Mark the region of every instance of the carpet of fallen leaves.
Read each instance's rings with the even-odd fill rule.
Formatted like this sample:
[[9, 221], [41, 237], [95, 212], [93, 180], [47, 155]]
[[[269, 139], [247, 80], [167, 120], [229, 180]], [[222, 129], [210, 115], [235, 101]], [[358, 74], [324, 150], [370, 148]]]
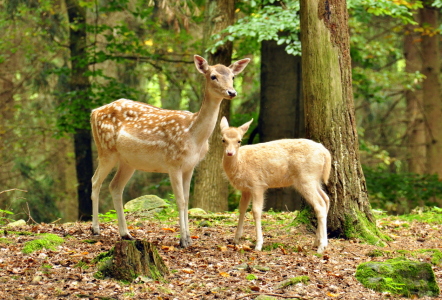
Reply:
[[[421, 261], [430, 261], [429, 253], [409, 254], [400, 250], [442, 249], [442, 225], [395, 219], [386, 217], [377, 220], [379, 227], [392, 238], [386, 247], [364, 244], [357, 240], [330, 239], [328, 248], [323, 255], [318, 255], [312, 248], [313, 234], [304, 228], [288, 226], [295, 216], [291, 213], [272, 213], [263, 215], [264, 250], [260, 252], [252, 250], [255, 237], [251, 215], [247, 215], [244, 244], [239, 246], [231, 245], [238, 215], [234, 213], [218, 215], [224, 220], [209, 220], [211, 227], [199, 227], [201, 220], [190, 217], [193, 245], [185, 250], [178, 247], [179, 228], [175, 219], [140, 221], [132, 220], [130, 230], [134, 237], [156, 243], [160, 254], [171, 271], [165, 282], [142, 280], [129, 284], [111, 279], [96, 279], [94, 275], [98, 268], [92, 261], [97, 255], [112, 248], [119, 239], [116, 223], [101, 224], [102, 231], [99, 237], [91, 235], [90, 223], [84, 222], [64, 224], [34, 224], [12, 229], [4, 228], [0, 231], [0, 299], [254, 299], [260, 295], [269, 295], [283, 299], [402, 299], [395, 296], [366, 289], [354, 278], [357, 264], [372, 260], [381, 261], [402, 255]], [[65, 241], [62, 245], [52, 250], [45, 249], [29, 254], [22, 253], [24, 243], [35, 238], [40, 233], [51, 233], [64, 237]], [[306, 283], [300, 283], [283, 288], [277, 287], [283, 280], [304, 275], [311, 279]], [[439, 285], [442, 288], [442, 264], [432, 265]], [[372, 257], [368, 254], [376, 249], [383, 250], [384, 256]], [[17, 234], [25, 231], [32, 234]]]

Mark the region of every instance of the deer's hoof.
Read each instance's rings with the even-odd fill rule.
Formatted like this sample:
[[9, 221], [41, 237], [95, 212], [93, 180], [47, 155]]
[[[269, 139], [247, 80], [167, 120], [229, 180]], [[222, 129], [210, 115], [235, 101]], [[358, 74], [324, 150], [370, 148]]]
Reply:
[[100, 230], [97, 226], [97, 228], [91, 227], [91, 231], [93, 235], [100, 235]]
[[123, 240], [134, 240], [136, 239], [129, 234], [124, 234], [126, 235], [122, 235], [121, 238]]
[[192, 242], [190, 238], [186, 238], [188, 239], [180, 239], [180, 247], [185, 248], [189, 247], [190, 245], [191, 247]]

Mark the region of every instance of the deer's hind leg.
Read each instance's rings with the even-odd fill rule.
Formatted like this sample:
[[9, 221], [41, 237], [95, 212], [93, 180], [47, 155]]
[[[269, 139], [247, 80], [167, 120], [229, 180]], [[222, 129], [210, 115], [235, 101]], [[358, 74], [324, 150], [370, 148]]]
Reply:
[[93, 234], [98, 235], [100, 234], [100, 230], [98, 221], [99, 203], [99, 196], [101, 187], [103, 182], [110, 172], [115, 166], [117, 162], [116, 158], [113, 155], [108, 157], [102, 157], [98, 159], [98, 165], [96, 170], [92, 178], [92, 189], [91, 198], [93, 206], [93, 215], [92, 226], [91, 231], [92, 229]]
[[123, 192], [125, 187], [127, 183], [134, 173], [135, 169], [128, 165], [120, 161], [120, 164], [117, 172], [114, 177], [109, 186], [110, 191], [112, 196], [114, 207], [117, 213], [118, 221], [119, 232], [122, 239], [133, 239], [128, 230], [124, 214], [122, 198]]

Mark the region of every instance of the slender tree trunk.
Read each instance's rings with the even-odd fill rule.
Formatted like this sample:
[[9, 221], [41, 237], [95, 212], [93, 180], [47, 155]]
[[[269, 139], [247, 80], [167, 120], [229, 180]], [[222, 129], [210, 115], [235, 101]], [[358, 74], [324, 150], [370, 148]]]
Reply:
[[439, 14], [438, 9], [430, 6], [429, 1], [424, 1], [424, 8], [420, 9], [420, 18], [421, 22], [420, 26], [426, 30], [422, 36], [422, 74], [426, 77], [423, 82], [423, 99], [427, 130], [427, 134], [426, 138], [427, 144], [427, 162], [426, 160], [427, 173], [433, 174], [437, 174], [442, 178], [442, 122], [441, 92], [440, 77], [440, 64], [439, 43], [440, 35], [437, 31]]
[[323, 143], [332, 155], [332, 171], [326, 190], [330, 198], [330, 208], [328, 218], [328, 232], [330, 236], [355, 237], [373, 242], [379, 240], [379, 234], [372, 215], [368, 198], [365, 179], [359, 159], [358, 140], [354, 111], [348, 25], [348, 14], [345, 0], [301, 0], [301, 28], [303, 90], [305, 109], [307, 138]]
[[[218, 125], [222, 116], [230, 117], [230, 101], [224, 100], [221, 105], [216, 127], [209, 140], [210, 148], [205, 158], [197, 168], [195, 178], [193, 207], [198, 207], [208, 211], [220, 212], [228, 210], [228, 182], [224, 175], [222, 167], [222, 162], [223, 148], [220, 137], [220, 130]], [[206, 3], [206, 25], [208, 26], [205, 31], [205, 36], [209, 37], [219, 32], [228, 26], [233, 24], [234, 18], [235, 0], [226, 0], [220, 1], [208, 0]], [[209, 54], [208, 59], [209, 64], [223, 64], [227, 66], [231, 64], [232, 48], [232, 43], [227, 43], [217, 49], [215, 53]]]
[[[285, 50], [285, 45], [277, 45], [276, 41], [263, 41], [261, 51], [261, 97], [259, 121], [259, 125], [260, 142], [265, 142], [285, 138], [296, 138], [305, 137], [305, 133], [303, 103], [301, 96], [301, 57], [287, 54]], [[279, 189], [269, 189], [266, 195], [265, 209], [284, 210], [288, 210], [292, 211], [301, 208], [301, 197], [291, 188], [281, 188]]]
[[[90, 83], [88, 77], [84, 75], [88, 69], [86, 43], [87, 39], [86, 26], [86, 10], [75, 0], [67, 0], [68, 15], [71, 26], [69, 26], [70, 36], [71, 68], [71, 75], [69, 84], [71, 92], [77, 97], [87, 97], [87, 92], [90, 88]], [[78, 129], [74, 136], [75, 155], [78, 186], [77, 188], [78, 194], [78, 217], [82, 220], [90, 220], [92, 213], [92, 202], [90, 198], [91, 192], [91, 179], [93, 175], [93, 169], [91, 143], [92, 139], [90, 129]], [[84, 124], [88, 124], [88, 120], [79, 120]], [[77, 101], [78, 104], [83, 101]]]
[[[408, 138], [407, 144], [408, 150], [408, 170], [415, 173], [422, 174], [426, 172], [425, 167], [426, 149], [425, 128], [425, 124], [423, 116], [423, 108], [422, 89], [418, 87], [412, 90], [407, 90], [405, 94], [407, 106], [407, 119], [409, 123], [407, 132]], [[404, 54], [406, 61], [406, 72], [413, 74], [422, 70], [421, 43], [421, 37], [414, 30], [417, 26], [408, 24], [404, 40]]]

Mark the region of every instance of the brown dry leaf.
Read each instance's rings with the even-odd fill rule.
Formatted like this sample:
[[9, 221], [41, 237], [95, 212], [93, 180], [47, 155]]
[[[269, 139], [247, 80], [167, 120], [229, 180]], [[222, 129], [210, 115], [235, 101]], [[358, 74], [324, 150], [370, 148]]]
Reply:
[[250, 288], [252, 291], [259, 292], [260, 290], [261, 289], [257, 286], [253, 286]]
[[327, 292], [327, 296], [331, 297], [335, 297], [339, 296], [339, 294], [335, 294], [333, 293]]
[[229, 274], [225, 272], [221, 272], [218, 274], [224, 277], [230, 277], [230, 274]]
[[279, 246], [280, 249], [284, 255], [287, 255], [287, 251], [281, 246]]
[[175, 251], [175, 247], [173, 246], [168, 246], [162, 245], [161, 248], [162, 249], [166, 251]]
[[172, 232], [176, 232], [177, 231], [173, 228], [162, 228], [163, 230]]
[[187, 274], [193, 274], [194, 272], [194, 270], [187, 268], [183, 269], [181, 271]]
[[243, 249], [245, 251], [252, 251], [252, 250], [248, 245], [244, 245], [240, 248]]
[[218, 250], [223, 251], [221, 252], [227, 251], [227, 247], [225, 246], [218, 246]]

